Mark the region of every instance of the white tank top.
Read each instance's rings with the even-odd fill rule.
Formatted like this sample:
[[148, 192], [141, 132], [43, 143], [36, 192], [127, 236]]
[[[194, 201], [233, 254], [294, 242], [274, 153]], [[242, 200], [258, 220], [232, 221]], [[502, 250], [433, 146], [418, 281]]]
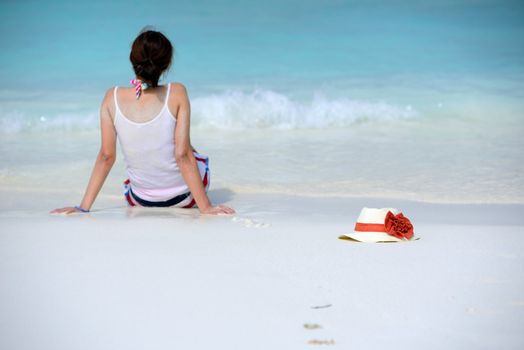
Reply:
[[170, 91], [170, 84], [167, 84], [167, 92], [163, 107], [157, 116], [149, 121], [140, 123], [132, 121], [125, 117], [118, 106], [117, 95], [117, 87], [114, 88], [114, 97], [116, 109], [114, 124], [121, 149], [125, 160], [127, 172], [132, 190], [138, 197], [150, 201], [164, 201], [181, 194], [188, 193], [189, 189], [182, 176], [175, 159], [175, 132], [176, 120], [169, 110], [168, 105], [168, 99]]

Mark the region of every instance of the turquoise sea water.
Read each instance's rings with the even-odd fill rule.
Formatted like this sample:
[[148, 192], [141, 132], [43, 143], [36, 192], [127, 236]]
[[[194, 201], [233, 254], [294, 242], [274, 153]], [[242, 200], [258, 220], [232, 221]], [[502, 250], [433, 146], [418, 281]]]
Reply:
[[[115, 85], [128, 86], [133, 75], [128, 59], [130, 44], [144, 26], [150, 25], [166, 34], [176, 47], [175, 63], [163, 81], [180, 81], [186, 85], [191, 96], [194, 132], [200, 132], [202, 142], [212, 151], [218, 141], [226, 154], [238, 155], [238, 145], [226, 138], [232, 133], [253, 135], [240, 146], [250, 149], [261, 143], [258, 159], [269, 188], [277, 190], [299, 183], [291, 192], [336, 195], [387, 195], [420, 199], [483, 202], [524, 202], [524, 165], [524, 40], [524, 6], [521, 1], [344, 1], [264, 1], [1, 1], [0, 6], [0, 97], [1, 177], [5, 187], [19, 174], [31, 174], [27, 167], [37, 161], [17, 144], [21, 139], [37, 144], [41, 132], [68, 134], [97, 132], [99, 104], [106, 90]], [[236, 177], [223, 182], [252, 190], [260, 182], [239, 166]], [[292, 156], [275, 156], [282, 147], [294, 150]], [[224, 163], [235, 164], [236, 158], [219, 155]], [[303, 169], [309, 169], [309, 177], [304, 180]], [[330, 157], [317, 155], [324, 150]], [[284, 182], [282, 172], [289, 174]]]
[[[524, 93], [524, 6], [520, 1], [287, 1], [88, 1], [3, 1], [0, 5], [1, 53], [0, 57], [2, 130], [10, 129], [6, 124], [34, 120], [37, 125], [42, 115], [48, 122], [65, 114], [75, 117], [89, 111], [96, 113], [99, 102], [108, 86], [128, 85], [132, 72], [128, 59], [130, 44], [142, 27], [151, 25], [165, 33], [176, 46], [175, 63], [164, 81], [184, 81], [193, 97], [209, 97], [213, 93], [221, 95], [230, 90], [248, 95], [224, 99], [224, 106], [246, 103], [245, 112], [250, 113], [249, 97], [264, 103], [270, 102], [267, 91], [306, 109], [320, 95], [324, 105], [313, 104], [325, 111], [341, 100], [362, 100], [369, 103], [383, 102], [403, 111], [406, 107], [433, 114], [448, 107], [455, 112], [477, 103], [508, 105], [518, 104]], [[347, 114], [340, 117], [342, 123], [354, 121], [350, 105]], [[203, 118], [212, 118], [213, 111], [202, 110]], [[406, 114], [396, 110], [386, 114], [401, 117]], [[280, 120], [275, 120], [272, 125], [280, 126]], [[357, 109], [357, 116], [367, 114]]]

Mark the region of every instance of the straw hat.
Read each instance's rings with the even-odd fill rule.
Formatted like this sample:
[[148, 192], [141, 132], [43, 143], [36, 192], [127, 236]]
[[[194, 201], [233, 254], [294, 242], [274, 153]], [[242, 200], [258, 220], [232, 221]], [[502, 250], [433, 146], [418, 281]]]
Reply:
[[354, 233], [342, 234], [339, 238], [345, 239], [349, 238], [361, 242], [397, 242], [413, 240], [413, 226], [409, 220], [398, 210], [394, 208], [369, 208], [363, 207], [356, 223]]

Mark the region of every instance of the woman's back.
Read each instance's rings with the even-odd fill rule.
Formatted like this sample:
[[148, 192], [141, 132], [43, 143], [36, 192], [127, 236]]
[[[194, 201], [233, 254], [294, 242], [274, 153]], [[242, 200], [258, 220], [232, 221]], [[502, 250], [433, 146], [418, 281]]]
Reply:
[[131, 87], [118, 87], [117, 92], [117, 100], [121, 113], [131, 121], [140, 123], [149, 121], [159, 114], [164, 107], [166, 100], [169, 101], [167, 94], [169, 89], [170, 94], [172, 95], [171, 84], [166, 84], [168, 85], [159, 86], [153, 89], [149, 89], [142, 92], [139, 99], [136, 98], [135, 92], [135, 88]]
[[[114, 92], [115, 108], [114, 123], [118, 138], [127, 168], [127, 172], [134, 192], [139, 197], [149, 201], [162, 201], [189, 191], [187, 185], [183, 179], [175, 159], [175, 134], [176, 120], [170, 111], [168, 105], [170, 89], [170, 83], [165, 87], [158, 87], [159, 93], [155, 92], [148, 96], [142, 92], [139, 100], [133, 100], [134, 96], [129, 89], [121, 89], [115, 87]], [[160, 91], [164, 91], [164, 96], [160, 97]]]

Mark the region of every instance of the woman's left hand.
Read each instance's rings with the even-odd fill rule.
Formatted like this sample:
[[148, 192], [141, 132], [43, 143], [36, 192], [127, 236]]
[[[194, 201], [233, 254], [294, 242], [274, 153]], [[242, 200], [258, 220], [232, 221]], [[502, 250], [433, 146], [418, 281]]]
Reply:
[[74, 207], [64, 207], [62, 208], [58, 208], [51, 211], [50, 214], [67, 214], [78, 213], [82, 213], [82, 211]]
[[201, 210], [202, 215], [203, 214], [212, 215], [232, 215], [236, 213], [234, 209], [231, 208], [224, 205], [218, 205], [216, 206], [211, 206], [205, 209]]

